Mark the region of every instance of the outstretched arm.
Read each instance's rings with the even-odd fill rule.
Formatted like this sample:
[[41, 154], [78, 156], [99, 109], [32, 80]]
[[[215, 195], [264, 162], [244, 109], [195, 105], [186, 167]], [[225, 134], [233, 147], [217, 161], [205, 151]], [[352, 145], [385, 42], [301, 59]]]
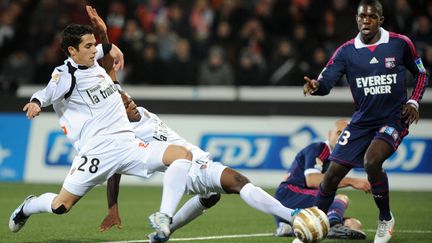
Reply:
[[[113, 72], [123, 69], [124, 63], [124, 59], [123, 54], [117, 46], [113, 45], [110, 51], [110, 55], [105, 55], [102, 62], [103, 62], [102, 66], [106, 69], [107, 73]], [[87, 13], [92, 23], [93, 28], [95, 33], [99, 36], [102, 44], [109, 44], [109, 41], [107, 33], [107, 28], [105, 23], [102, 19], [97, 13], [96, 9], [88, 5], [87, 4], [86, 9]]]
[[119, 174], [114, 174], [113, 176], [109, 178], [107, 185], [107, 194], [108, 210], [108, 214], [107, 214], [102, 222], [99, 227], [100, 232], [106, 231], [115, 225], [117, 225], [118, 230], [123, 228], [119, 214], [118, 205], [117, 201], [119, 193], [119, 185], [121, 177], [121, 175]]

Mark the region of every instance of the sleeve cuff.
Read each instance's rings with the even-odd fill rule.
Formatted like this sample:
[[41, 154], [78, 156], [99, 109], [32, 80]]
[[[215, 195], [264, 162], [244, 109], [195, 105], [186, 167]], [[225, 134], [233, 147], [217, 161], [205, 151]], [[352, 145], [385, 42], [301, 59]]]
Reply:
[[32, 103], [35, 103], [39, 105], [40, 108], [42, 106], [42, 104], [37, 98], [33, 98], [29, 101]]
[[113, 81], [118, 91], [123, 91], [119, 82], [117, 81]]
[[108, 54], [112, 48], [112, 44], [111, 43], [109, 44], [102, 44], [102, 47], [104, 55]]
[[419, 104], [416, 100], [410, 99], [407, 101], [407, 104], [409, 104], [413, 106], [417, 111], [419, 107]]

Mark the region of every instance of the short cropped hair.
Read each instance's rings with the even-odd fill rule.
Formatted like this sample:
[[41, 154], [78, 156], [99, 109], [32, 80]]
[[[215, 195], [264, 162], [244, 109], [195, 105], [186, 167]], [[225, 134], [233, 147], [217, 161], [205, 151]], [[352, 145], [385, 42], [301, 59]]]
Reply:
[[361, 0], [358, 6], [358, 7], [366, 5], [373, 6], [375, 7], [377, 11], [380, 16], [383, 16], [383, 9], [382, 5], [379, 0]]
[[80, 44], [82, 40], [82, 36], [86, 35], [87, 34], [93, 34], [93, 30], [91, 26], [88, 25], [70, 24], [62, 31], [61, 38], [61, 47], [67, 56], [71, 56], [68, 50], [68, 47], [71, 46], [77, 49], [79, 48], [79, 44]]

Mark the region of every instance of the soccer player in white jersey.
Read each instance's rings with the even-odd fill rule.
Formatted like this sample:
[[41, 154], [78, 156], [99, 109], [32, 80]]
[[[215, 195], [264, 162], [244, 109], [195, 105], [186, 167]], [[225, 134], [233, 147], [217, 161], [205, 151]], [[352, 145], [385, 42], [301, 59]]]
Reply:
[[[205, 209], [209, 208], [218, 202], [220, 197], [220, 193], [237, 193], [248, 205], [259, 210], [282, 218], [292, 223], [296, 211], [285, 207], [278, 201], [260, 188], [255, 186], [244, 176], [220, 163], [214, 162], [210, 159], [209, 154], [196, 146], [188, 142], [164, 124], [155, 114], [151, 113], [142, 107], [137, 107], [130, 97], [121, 91], [122, 98], [130, 121], [136, 136], [146, 142], [159, 141], [167, 142], [185, 147], [191, 151], [193, 155], [193, 162], [189, 172], [185, 192], [192, 194], [199, 194], [185, 203], [181, 209], [175, 214], [169, 227], [170, 233], [183, 226], [202, 214]], [[117, 198], [119, 189], [120, 175], [116, 174], [108, 180], [108, 198], [109, 212], [100, 227], [101, 232], [117, 224], [121, 228], [121, 222], [118, 211]], [[87, 11], [92, 22], [95, 30], [101, 35], [101, 39], [106, 39], [106, 28], [104, 22], [97, 14], [96, 10], [88, 6]], [[150, 242], [164, 242], [168, 240], [167, 234], [162, 234], [158, 228], [154, 227], [157, 231], [149, 235]], [[116, 81], [115, 71], [109, 66], [105, 66], [112, 79]], [[154, 218], [150, 217], [151, 224], [153, 224]], [[165, 174], [164, 179], [168, 176]]]
[[128, 119], [121, 97], [110, 77], [103, 68], [99, 66], [96, 60], [108, 52], [115, 58], [117, 66], [122, 66], [123, 58], [121, 51], [113, 45], [96, 46], [96, 39], [90, 26], [72, 24], [63, 29], [61, 47], [68, 56], [63, 65], [56, 67], [46, 88], [35, 93], [23, 109], [29, 119], [36, 117], [41, 111], [41, 107], [52, 105], [59, 118], [59, 122], [65, 134], [78, 153], [74, 159], [70, 170], [59, 193], [45, 193], [37, 197], [32, 195], [28, 196], [24, 201], [12, 214], [9, 221], [9, 227], [12, 232], [18, 232], [25, 224], [29, 216], [38, 213], [48, 213], [63, 214], [67, 212], [90, 190], [96, 185], [104, 182], [110, 177], [116, 173], [145, 177], [149, 177], [154, 171], [165, 171], [163, 194], [159, 212], [152, 215], [153, 227], [160, 232], [163, 239], [165, 233], [169, 235], [169, 222], [184, 192], [191, 163], [192, 156], [191, 152], [183, 147], [158, 141], [146, 142], [136, 138]]

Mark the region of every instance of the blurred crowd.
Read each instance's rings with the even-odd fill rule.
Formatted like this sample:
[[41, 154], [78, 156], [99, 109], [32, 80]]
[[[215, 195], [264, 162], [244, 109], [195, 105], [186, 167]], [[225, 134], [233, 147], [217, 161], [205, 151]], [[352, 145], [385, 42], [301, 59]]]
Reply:
[[[118, 75], [119, 81], [131, 84], [160, 85], [292, 86], [302, 85], [304, 74], [316, 78], [336, 48], [356, 35], [357, 31], [355, 16], [358, 1], [346, 0], [143, 0], [116, 1], [98, 0], [93, 1], [71, 0], [0, 0], [0, 90], [15, 90], [20, 84], [44, 84], [48, 82], [54, 67], [61, 64], [66, 59], [59, 46], [60, 31], [71, 22], [85, 24], [90, 23], [84, 8], [87, 2], [96, 8], [107, 24], [110, 41], [120, 47], [125, 55], [126, 67]], [[432, 65], [432, 0], [382, 0], [385, 18], [384, 29], [408, 35], [414, 43], [428, 70]], [[337, 85], [345, 85], [344, 80]]]

